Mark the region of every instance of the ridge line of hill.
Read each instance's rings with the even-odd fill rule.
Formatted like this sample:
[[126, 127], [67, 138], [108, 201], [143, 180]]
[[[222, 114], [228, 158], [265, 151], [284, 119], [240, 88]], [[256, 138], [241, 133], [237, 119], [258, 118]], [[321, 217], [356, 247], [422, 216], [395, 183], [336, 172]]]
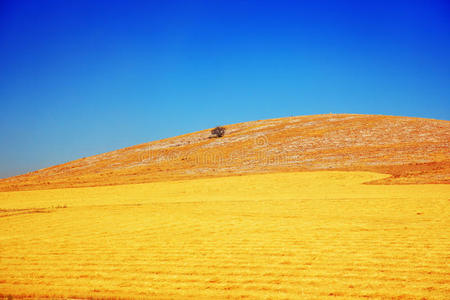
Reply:
[[410, 117], [350, 114], [322, 114], [308, 116], [290, 117], [251, 121], [225, 125], [226, 131], [225, 136], [218, 138], [211, 138], [210, 129], [194, 132], [128, 147], [79, 159], [10, 178], [0, 179], [0, 191], [44, 189], [124, 184], [196, 178], [279, 172], [332, 170], [355, 171], [370, 171], [392, 175], [373, 183], [380, 184], [450, 183], [450, 121]]

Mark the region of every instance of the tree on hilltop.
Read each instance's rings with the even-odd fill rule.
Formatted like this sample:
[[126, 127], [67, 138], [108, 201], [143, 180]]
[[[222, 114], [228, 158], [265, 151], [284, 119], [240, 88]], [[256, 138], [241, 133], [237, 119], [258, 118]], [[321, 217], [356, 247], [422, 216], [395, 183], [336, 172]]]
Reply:
[[224, 136], [225, 134], [226, 129], [225, 128], [221, 126], [217, 126], [217, 127], [211, 130], [211, 135], [214, 137], [219, 138]]

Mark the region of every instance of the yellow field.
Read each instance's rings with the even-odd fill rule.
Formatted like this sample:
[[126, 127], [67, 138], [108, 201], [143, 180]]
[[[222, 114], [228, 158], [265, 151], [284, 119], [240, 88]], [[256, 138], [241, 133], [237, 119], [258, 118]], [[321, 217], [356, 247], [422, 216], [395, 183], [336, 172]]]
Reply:
[[207, 298], [338, 299], [450, 299], [450, 185], [364, 185], [363, 182], [379, 179], [386, 175], [363, 172], [305, 172], [242, 176], [104, 187], [0, 193], [0, 297], [61, 298], [90, 298], [195, 299]]

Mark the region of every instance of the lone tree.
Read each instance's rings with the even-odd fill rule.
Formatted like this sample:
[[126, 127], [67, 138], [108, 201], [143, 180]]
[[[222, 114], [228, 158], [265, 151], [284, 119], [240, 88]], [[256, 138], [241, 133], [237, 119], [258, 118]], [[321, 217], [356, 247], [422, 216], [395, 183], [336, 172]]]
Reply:
[[211, 134], [215, 137], [220, 138], [218, 137], [223, 137], [225, 135], [225, 131], [226, 129], [224, 127], [220, 126], [217, 127], [211, 130]]

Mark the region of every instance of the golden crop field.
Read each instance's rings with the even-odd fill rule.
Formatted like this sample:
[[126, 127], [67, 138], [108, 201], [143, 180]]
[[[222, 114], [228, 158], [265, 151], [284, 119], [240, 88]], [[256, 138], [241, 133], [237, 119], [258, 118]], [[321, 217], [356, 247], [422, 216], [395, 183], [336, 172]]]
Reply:
[[362, 183], [387, 177], [376, 172], [314, 172], [265, 174], [115, 186], [11, 192], [0, 192], [0, 297], [34, 298], [215, 299], [335, 299], [450, 299], [450, 186], [442, 184], [428, 185], [367, 185]]

